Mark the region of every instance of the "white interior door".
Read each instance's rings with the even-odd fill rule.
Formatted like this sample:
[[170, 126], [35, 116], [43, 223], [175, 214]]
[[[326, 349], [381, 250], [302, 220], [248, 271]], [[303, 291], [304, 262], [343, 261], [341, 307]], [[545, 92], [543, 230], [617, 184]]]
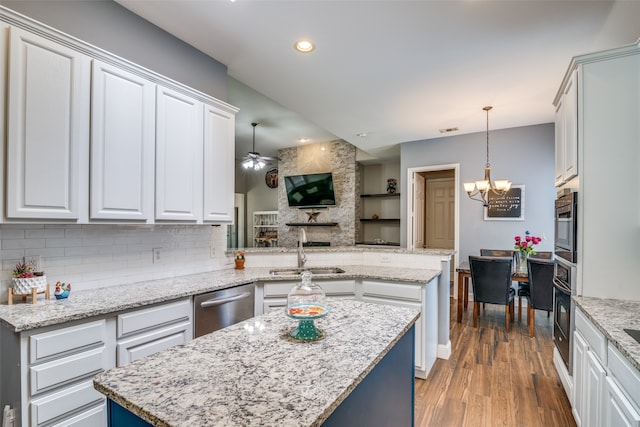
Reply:
[[414, 243], [413, 248], [425, 248], [425, 203], [426, 199], [425, 194], [425, 179], [423, 175], [419, 174], [415, 174], [414, 185]]
[[454, 187], [454, 178], [431, 178], [426, 180], [427, 207], [426, 230], [426, 248], [437, 248], [454, 249], [454, 210], [455, 206]]

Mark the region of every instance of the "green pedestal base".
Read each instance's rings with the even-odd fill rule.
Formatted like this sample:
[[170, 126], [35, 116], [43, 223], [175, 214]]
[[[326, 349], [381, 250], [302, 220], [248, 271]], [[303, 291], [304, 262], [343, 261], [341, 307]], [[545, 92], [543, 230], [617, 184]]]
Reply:
[[313, 320], [300, 320], [298, 326], [293, 329], [290, 333], [290, 335], [293, 339], [303, 341], [313, 341], [318, 340], [324, 337], [324, 332], [320, 329], [316, 327]]

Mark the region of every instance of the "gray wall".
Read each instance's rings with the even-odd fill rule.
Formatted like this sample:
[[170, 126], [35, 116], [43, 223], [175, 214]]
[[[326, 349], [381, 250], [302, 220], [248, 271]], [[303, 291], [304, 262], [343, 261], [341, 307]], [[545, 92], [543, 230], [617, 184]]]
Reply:
[[[459, 185], [460, 199], [459, 213], [460, 217], [460, 259], [465, 260], [472, 254], [479, 254], [479, 248], [510, 249], [515, 235], [523, 235], [526, 230], [543, 237], [543, 242], [537, 246], [538, 250], [549, 251], [553, 250], [554, 224], [553, 220], [556, 191], [554, 185], [554, 123], [490, 131], [490, 159], [493, 179], [509, 179], [515, 185], [525, 185], [525, 221], [484, 221], [482, 203], [469, 199], [464, 190], [462, 183], [482, 179], [486, 158], [486, 132], [404, 143], [401, 147], [401, 218], [407, 218], [407, 168], [446, 164], [460, 164], [460, 181]], [[401, 228], [401, 245], [406, 246], [407, 223], [403, 220]]]
[[78, 1], [37, 0], [21, 1], [1, 0], [0, 4], [13, 10], [98, 47], [221, 100], [227, 101], [227, 66], [206, 55], [110, 0]]

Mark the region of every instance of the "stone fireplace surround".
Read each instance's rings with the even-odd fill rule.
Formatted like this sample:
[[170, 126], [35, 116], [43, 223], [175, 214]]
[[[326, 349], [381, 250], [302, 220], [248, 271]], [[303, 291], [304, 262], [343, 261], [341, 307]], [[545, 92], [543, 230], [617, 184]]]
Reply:
[[317, 223], [338, 223], [334, 226], [309, 226], [305, 227], [308, 242], [328, 242], [332, 246], [353, 246], [357, 240], [359, 232], [357, 221], [359, 217], [360, 202], [359, 197], [360, 178], [359, 167], [356, 161], [356, 147], [342, 140], [290, 148], [279, 150], [278, 175], [279, 173], [278, 201], [279, 225], [278, 229], [279, 245], [283, 247], [292, 247], [298, 244], [298, 226], [287, 226], [286, 223], [300, 223], [307, 222], [308, 216], [305, 209], [292, 208], [288, 206], [284, 181], [284, 176], [326, 172], [332, 172], [333, 176], [336, 199], [336, 206], [318, 210], [321, 212], [317, 218]]

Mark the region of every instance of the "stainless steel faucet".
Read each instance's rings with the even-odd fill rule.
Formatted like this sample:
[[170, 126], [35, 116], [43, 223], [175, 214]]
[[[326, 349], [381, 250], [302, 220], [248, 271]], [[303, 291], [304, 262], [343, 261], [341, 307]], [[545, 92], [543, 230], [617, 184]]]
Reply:
[[303, 248], [303, 244], [307, 242], [306, 232], [304, 228], [300, 227], [298, 233], [298, 255], [297, 253], [298, 268], [303, 268], [306, 262], [307, 258]]

